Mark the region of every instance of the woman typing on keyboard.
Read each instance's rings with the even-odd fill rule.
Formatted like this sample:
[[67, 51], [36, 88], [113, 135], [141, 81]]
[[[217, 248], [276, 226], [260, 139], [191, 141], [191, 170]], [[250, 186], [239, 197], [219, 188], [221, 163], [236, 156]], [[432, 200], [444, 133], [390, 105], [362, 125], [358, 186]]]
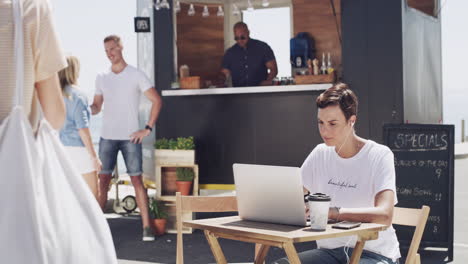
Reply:
[[[324, 193], [331, 197], [331, 204], [329, 212], [329, 219], [339, 221], [368, 222], [390, 225], [388, 229], [379, 233], [379, 239], [366, 242], [360, 263], [384, 263], [388, 264], [397, 263], [400, 257], [399, 244], [394, 230], [391, 226], [394, 206], [397, 202], [395, 180], [394, 156], [389, 148], [373, 141], [359, 137], [355, 131], [354, 126], [357, 121], [357, 113], [358, 101], [356, 95], [343, 83], [339, 83], [328, 89], [316, 98], [316, 103], [318, 110], [318, 128], [324, 143], [317, 145], [305, 160], [301, 168], [304, 188], [313, 193]], [[318, 249], [298, 253], [302, 263], [346, 263], [351, 255], [356, 241], [356, 236], [317, 240]], [[285, 258], [274, 262], [278, 264], [290, 262]]]

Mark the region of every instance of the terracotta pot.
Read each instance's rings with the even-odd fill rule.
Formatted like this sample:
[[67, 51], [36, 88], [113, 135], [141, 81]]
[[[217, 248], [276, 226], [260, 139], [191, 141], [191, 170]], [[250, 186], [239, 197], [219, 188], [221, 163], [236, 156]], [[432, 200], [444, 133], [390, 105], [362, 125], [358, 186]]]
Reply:
[[163, 235], [165, 233], [166, 227], [167, 219], [153, 219], [153, 220], [155, 235]]
[[181, 195], [190, 195], [191, 191], [192, 181], [176, 181], [177, 189], [177, 191], [181, 193]]

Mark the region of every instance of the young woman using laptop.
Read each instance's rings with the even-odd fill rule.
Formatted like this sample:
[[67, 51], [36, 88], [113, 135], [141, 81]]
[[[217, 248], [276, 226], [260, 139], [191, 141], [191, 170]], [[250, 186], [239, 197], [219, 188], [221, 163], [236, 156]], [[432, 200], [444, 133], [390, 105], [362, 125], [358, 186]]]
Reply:
[[[354, 130], [354, 125], [357, 120], [358, 99], [345, 83], [339, 83], [323, 92], [316, 100], [318, 111], [318, 128], [324, 143], [317, 145], [304, 162], [301, 168], [304, 188], [313, 193], [325, 193], [331, 197], [331, 206], [329, 212], [329, 219], [340, 221], [372, 222], [390, 225], [388, 229], [379, 233], [379, 239], [366, 242], [360, 263], [369, 263], [390, 264], [397, 263], [400, 257], [399, 244], [394, 230], [391, 226], [394, 206], [397, 202], [395, 179], [394, 156], [389, 148], [373, 141], [359, 137]], [[302, 263], [347, 263], [356, 243], [356, 236], [327, 239], [317, 241], [318, 249], [298, 253]], [[279, 259], [276, 264], [289, 263], [287, 259]]]

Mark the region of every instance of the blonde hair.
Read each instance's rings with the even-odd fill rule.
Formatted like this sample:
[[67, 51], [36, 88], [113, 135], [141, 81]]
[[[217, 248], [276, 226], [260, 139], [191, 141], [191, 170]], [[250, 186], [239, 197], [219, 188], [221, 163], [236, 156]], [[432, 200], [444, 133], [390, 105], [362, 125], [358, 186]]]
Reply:
[[67, 56], [66, 61], [67, 59], [68, 66], [60, 71], [59, 72], [58, 74], [61, 87], [63, 95], [68, 96], [65, 92], [65, 87], [68, 85], [76, 85], [79, 74], [80, 68], [80, 64], [78, 58], [74, 56]]
[[114, 41], [118, 46], [122, 47], [122, 43], [121, 38], [117, 35], [109, 35], [104, 38], [104, 43], [108, 42], [109, 41]]

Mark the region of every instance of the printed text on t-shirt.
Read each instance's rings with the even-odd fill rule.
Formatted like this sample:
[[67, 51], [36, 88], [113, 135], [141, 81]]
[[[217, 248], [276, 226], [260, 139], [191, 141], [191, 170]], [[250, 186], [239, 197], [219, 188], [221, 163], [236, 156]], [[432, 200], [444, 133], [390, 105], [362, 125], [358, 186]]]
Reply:
[[331, 179], [329, 179], [328, 184], [330, 185], [334, 185], [339, 187], [340, 189], [345, 188], [357, 188], [357, 184], [352, 184], [348, 182], [342, 181]]

